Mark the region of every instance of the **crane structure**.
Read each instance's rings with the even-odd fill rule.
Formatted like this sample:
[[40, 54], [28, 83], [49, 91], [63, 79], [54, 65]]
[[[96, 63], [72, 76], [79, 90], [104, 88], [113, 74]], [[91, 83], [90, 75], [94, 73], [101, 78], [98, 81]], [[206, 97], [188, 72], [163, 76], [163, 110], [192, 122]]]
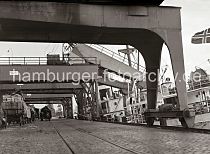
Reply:
[[[189, 109], [187, 102], [186, 83], [183, 78], [183, 74], [185, 74], [183, 52], [181, 29], [181, 21], [180, 8], [176, 7], [171, 7], [159, 6], [163, 0], [157, 1], [138, 1], [140, 5], [136, 5], [131, 1], [125, 1], [124, 5], [119, 4], [111, 5], [104, 3], [97, 5], [95, 0], [92, 4], [82, 3], [87, 1], [83, 1], [72, 3], [74, 1], [49, 1], [0, 1], [0, 41], [7, 41], [34, 42], [41, 42], [64, 43], [62, 42], [75, 43], [104, 44], [120, 44], [131, 45], [140, 52], [145, 60], [147, 91], [147, 106], [148, 110], [145, 114], [147, 124], [150, 126], [154, 124], [154, 119], [164, 117], [178, 117], [184, 126], [193, 128], [195, 117], [194, 111]], [[159, 112], [156, 110], [158, 83], [155, 79], [160, 67], [160, 61], [162, 48], [165, 43], [169, 50], [171, 58], [174, 77], [176, 76], [175, 82], [179, 104], [179, 110], [172, 112]], [[60, 63], [60, 66], [53, 66], [49, 68], [57, 72], [62, 70], [65, 71], [69, 68], [77, 72], [79, 67], [79, 72], [85, 71], [98, 72], [98, 65], [78, 66], [73, 65], [65, 66]], [[0, 74], [1, 81], [11, 81], [12, 75], [16, 77], [15, 82], [18, 76], [17, 70], [24, 70], [24, 67], [18, 66], [2, 66], [1, 64], [0, 69], [6, 74]], [[38, 70], [46, 71], [44, 66], [36, 66], [34, 71]], [[97, 89], [89, 83], [87, 89]], [[25, 66], [28, 70], [32, 70], [32, 66]], [[11, 77], [8, 73], [8, 68], [11, 73]], [[118, 66], [124, 71], [124, 67]], [[149, 4], [143, 2], [154, 2]], [[110, 63], [113, 68], [116, 67]], [[90, 100], [92, 103], [95, 99]], [[93, 94], [88, 93], [89, 96]]]

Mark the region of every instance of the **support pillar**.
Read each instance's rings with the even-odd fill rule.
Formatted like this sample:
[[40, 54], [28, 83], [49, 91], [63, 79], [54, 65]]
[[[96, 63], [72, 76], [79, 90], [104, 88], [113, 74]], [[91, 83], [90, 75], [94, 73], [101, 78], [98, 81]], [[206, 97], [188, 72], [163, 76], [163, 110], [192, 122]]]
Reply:
[[99, 111], [99, 105], [98, 96], [97, 96], [98, 94], [96, 90], [97, 89], [98, 91], [98, 88], [96, 84], [98, 83], [94, 80], [91, 84], [90, 94], [92, 98], [91, 104], [92, 104], [91, 106], [92, 110], [91, 108], [92, 112], [92, 120], [96, 120], [100, 117], [99, 114], [100, 116]]
[[96, 98], [97, 112], [97, 117], [101, 117], [102, 113], [102, 110], [101, 105], [99, 101], [99, 95], [98, 82], [99, 81], [95, 80], [95, 92]]
[[[159, 35], [156, 35], [150, 36], [150, 40], [146, 39], [145, 41], [136, 46], [138, 47], [139, 51], [143, 51], [142, 54], [144, 58], [146, 63], [147, 77], [147, 93], [148, 109], [150, 110], [148, 115], [149, 119], [146, 119], [148, 124], [148, 125], [152, 125], [154, 120], [152, 117], [156, 117], [158, 116], [163, 118], [172, 117], [176, 118], [175, 117], [179, 118], [180, 122], [181, 122], [183, 127], [193, 127], [194, 125], [195, 118], [195, 114], [194, 110], [189, 110], [187, 100], [187, 94], [185, 77], [184, 60], [182, 43], [181, 30], [179, 29], [173, 30], [169, 29], [165, 30], [158, 29], [154, 29], [154, 32]], [[163, 113], [158, 113], [154, 110], [150, 109], [155, 109], [156, 105], [157, 93], [157, 82], [151, 82], [150, 83], [149, 78], [151, 79], [150, 72], [158, 73], [157, 69], [159, 68], [160, 64], [161, 53], [162, 47], [163, 42], [165, 42], [168, 47], [171, 58], [176, 88], [176, 90], [178, 98], [178, 104], [177, 109], [180, 109], [177, 111], [169, 112], [162, 114]]]
[[76, 94], [76, 100], [78, 108], [78, 119], [83, 120], [85, 119], [84, 102], [84, 96], [83, 98], [84, 93], [84, 90], [79, 90], [81, 91], [77, 91]]
[[171, 58], [173, 70], [175, 81], [176, 86], [176, 90], [178, 97], [179, 103], [178, 101], [179, 106], [178, 106], [181, 111], [184, 111], [184, 117], [182, 118], [180, 118], [180, 122], [182, 123], [183, 127], [193, 127], [194, 125], [195, 119], [195, 115], [194, 111], [189, 110], [187, 99], [187, 95], [186, 82], [185, 73], [184, 60], [183, 51], [182, 40], [181, 31], [169, 31], [168, 29], [167, 33], [167, 37], [166, 42], [168, 46]]
[[[98, 84], [96, 80], [95, 80], [88, 83], [84, 83], [86, 82], [81, 83], [81, 85], [84, 89], [85, 94], [87, 98], [87, 108], [88, 106], [89, 119], [94, 120], [98, 120], [100, 117], [100, 106], [98, 96]], [[89, 109], [90, 107], [90, 110]], [[89, 112], [90, 111], [90, 114]]]
[[65, 119], [67, 117], [66, 112], [66, 106], [65, 102], [61, 105], [63, 105], [63, 115]]
[[[146, 71], [147, 93], [147, 109], [148, 111], [155, 110], [156, 108], [157, 98], [158, 82], [161, 56], [161, 53], [163, 44], [163, 40], [162, 40], [159, 38], [151, 38], [151, 40], [147, 40], [143, 45], [143, 42], [140, 46], [136, 46], [139, 51], [142, 51], [142, 54], [145, 60], [146, 67]], [[147, 120], [146, 121], [149, 126], [153, 125], [154, 121], [154, 118], [150, 117], [145, 119]]]
[[72, 98], [69, 98], [65, 100], [66, 104], [66, 108], [67, 112], [66, 111], [67, 115], [67, 118], [73, 119], [73, 111]]

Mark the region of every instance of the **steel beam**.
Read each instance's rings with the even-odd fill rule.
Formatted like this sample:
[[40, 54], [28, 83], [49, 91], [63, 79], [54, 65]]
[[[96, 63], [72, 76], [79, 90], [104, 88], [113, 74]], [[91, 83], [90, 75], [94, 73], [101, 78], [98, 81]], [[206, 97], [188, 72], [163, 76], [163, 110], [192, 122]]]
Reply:
[[71, 94], [56, 94], [58, 95], [50, 94], [34, 94], [26, 95], [28, 94], [23, 94], [23, 96], [25, 99], [28, 98], [41, 98], [39, 99], [44, 98], [53, 98], [51, 99], [56, 98], [66, 98], [73, 97], [73, 95]]
[[[54, 90], [48, 89], [50, 90], [22, 90], [21, 92], [24, 94], [75, 94], [75, 90], [74, 89], [66, 90]], [[4, 91], [7, 92], [15, 92], [13, 91]]]
[[179, 111], [181, 110], [166, 112], [167, 111], [163, 112], [162, 112], [154, 110], [152, 110], [148, 111], [150, 110], [147, 111], [144, 113], [145, 117], [151, 117], [166, 118], [178, 118], [189, 117], [193, 117], [195, 116], [195, 112], [193, 110], [189, 111]]
[[0, 91], [15, 90], [21, 90], [25, 91], [30, 90], [65, 90], [76, 89], [80, 89], [82, 88], [81, 85], [77, 84], [69, 83], [36, 83], [32, 84], [0, 84]]
[[147, 110], [144, 114], [146, 120], [150, 119], [154, 120], [155, 118], [159, 118], [161, 123], [163, 122], [164, 125], [168, 125], [167, 124], [165, 120], [165, 118], [179, 118], [180, 121], [183, 127], [187, 128], [192, 127], [194, 126], [194, 122], [189, 120], [188, 122], [186, 119], [194, 119], [195, 117], [195, 111], [193, 110], [184, 110], [180, 111], [180, 110], [171, 111], [167, 111], [163, 112], [164, 111], [159, 111], [152, 109], [154, 110], [149, 109], [151, 110]]
[[[39, 91], [42, 92], [42, 91], [44, 92], [49, 90], [53, 92], [54, 91], [60, 92], [58, 91], [64, 92], [70, 90], [72, 91], [74, 89], [82, 89], [82, 87], [80, 84], [68, 83], [36, 83], [30, 84], [32, 83], [29, 83], [25, 84], [0, 84], [0, 91], [9, 91], [20, 90], [24, 92], [31, 91], [32, 92], [36, 91], [39, 92]], [[99, 85], [105, 85], [121, 89], [128, 89], [128, 83], [124, 82], [122, 82], [116, 81], [112, 82], [108, 79], [100, 78], [98, 80]], [[29, 93], [31, 92], [27, 92]], [[131, 89], [131, 86], [130, 87]]]
[[81, 85], [70, 83], [34, 83], [32, 84], [0, 84], [0, 92], [6, 93], [10, 93], [18, 91], [20, 91], [25, 94], [72, 94], [76, 93], [73, 91], [76, 89], [82, 89]]
[[65, 106], [65, 110], [67, 110], [63, 112], [66, 112], [66, 118], [74, 119], [73, 118], [73, 109], [72, 98], [64, 98], [63, 102], [63, 106]]
[[[100, 64], [100, 67], [104, 67], [102, 68], [109, 70], [107, 71], [113, 72], [119, 75], [126, 75], [123, 77], [126, 77], [131, 78], [129, 77], [135, 78], [139, 80], [142, 80], [143, 78], [143, 73], [121, 62], [117, 60], [113, 57], [111, 57], [102, 52], [97, 50], [94, 48], [84, 44], [77, 44], [79, 45], [75, 46], [73, 50], [71, 51], [75, 54], [80, 57], [82, 57], [85, 59], [86, 59], [85, 57], [97, 57], [97, 64], [101, 63]], [[128, 74], [125, 74], [129, 72], [131, 75], [130, 77]], [[137, 74], [137, 73], [139, 73], [138, 77]], [[134, 73], [134, 76], [131, 76], [133, 75]], [[103, 52], [105, 52], [104, 50]]]
[[[25, 98], [24, 101], [28, 102], [28, 104], [40, 104], [40, 101], [41, 102], [43, 102], [41, 104], [48, 104], [47, 102], [49, 101], [53, 101], [53, 104], [63, 104], [61, 103], [57, 103], [54, 101], [63, 101], [64, 99], [65, 98], [57, 97], [58, 98], [55, 97], [53, 98]], [[69, 98], [71, 98], [70, 96]], [[39, 103], [36, 103], [38, 102], [39, 102]]]
[[0, 82], [3, 83], [28, 83], [49, 82], [70, 82], [72, 81], [77, 82], [83, 80], [92, 80], [97, 79], [98, 70], [98, 66], [96, 65], [89, 65], [84, 64], [82, 65], [69, 65], [71, 66], [65, 65], [60, 66], [58, 65], [8, 65], [1, 65], [0, 68], [0, 72], [5, 72], [0, 74]]
[[42, 101], [38, 100], [34, 99], [35, 100], [27, 100], [29, 101], [25, 100], [26, 102], [26, 104], [63, 104], [63, 99], [51, 100], [40, 100]]
[[[127, 90], [128, 88], [128, 83], [126, 82], [114, 81], [110, 81], [110, 79], [106, 79], [102, 78], [97, 80], [100, 86], [101, 85], [105, 85], [117, 88], [122, 89], [123, 89]], [[133, 86], [129, 85], [130, 87], [129, 86], [130, 90], [132, 87]]]
[[26, 95], [28, 94], [23, 94], [24, 100], [25, 101], [29, 104], [41, 104], [39, 103], [45, 104], [52, 101], [52, 104], [63, 104], [63, 101], [66, 99], [70, 99], [74, 96], [71, 94], [55, 94], [57, 95], [51, 94], [34, 94]]

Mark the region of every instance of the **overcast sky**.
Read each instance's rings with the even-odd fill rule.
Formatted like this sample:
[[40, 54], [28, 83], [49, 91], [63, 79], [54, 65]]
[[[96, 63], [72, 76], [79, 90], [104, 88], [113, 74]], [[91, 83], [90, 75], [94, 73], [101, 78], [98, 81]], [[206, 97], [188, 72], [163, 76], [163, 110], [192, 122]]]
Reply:
[[177, 6], [181, 7], [182, 29], [183, 42], [184, 52], [185, 64], [186, 74], [188, 74], [195, 69], [195, 65], [196, 66], [203, 68], [208, 71], [209, 74], [210, 72], [210, 63], [208, 63], [207, 59], [210, 59], [210, 44], [200, 44], [202, 45], [195, 44], [191, 44], [191, 37], [197, 32], [201, 31], [205, 29], [210, 28], [210, 19], [209, 21], [210, 15], [210, 0], [164, 0], [166, 1], [162, 4], [164, 5]]
[[[182, 17], [182, 25], [183, 43], [184, 49], [185, 67], [187, 75], [194, 70], [196, 66], [202, 67], [210, 73], [210, 63], [207, 62], [207, 59], [210, 59], [210, 44], [205, 44], [197, 45], [191, 44], [191, 37], [194, 33], [205, 29], [210, 27], [210, 19], [209, 21], [210, 13], [210, 0], [165, 0], [165, 2], [161, 5], [165, 5], [182, 7], [181, 11]], [[14, 43], [0, 42], [0, 56], [45, 56], [48, 52], [55, 53], [61, 53], [61, 45], [57, 44], [41, 43], [43, 44], [35, 43]], [[162, 65], [170, 65], [170, 59], [167, 52], [164, 48], [162, 61]]]

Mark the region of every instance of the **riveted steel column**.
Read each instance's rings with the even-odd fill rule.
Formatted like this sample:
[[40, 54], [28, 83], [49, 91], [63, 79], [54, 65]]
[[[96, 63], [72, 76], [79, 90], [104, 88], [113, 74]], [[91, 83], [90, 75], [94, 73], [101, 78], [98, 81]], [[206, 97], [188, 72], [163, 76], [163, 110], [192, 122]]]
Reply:
[[66, 105], [64, 101], [63, 100], [62, 106], [63, 104], [63, 114], [64, 118], [68, 117], [66, 115]]
[[66, 101], [67, 107], [67, 118], [73, 119], [73, 109], [72, 102], [72, 98], [68, 98]]
[[[139, 44], [141, 45], [135, 46], [139, 51], [140, 53], [141, 51], [144, 58], [146, 66], [146, 73], [147, 91], [147, 110], [156, 109], [158, 84], [159, 73], [161, 54], [163, 44], [163, 40], [161, 38], [157, 37], [154, 37], [150, 39], [152, 40], [148, 40], [143, 44], [144, 43]], [[148, 125], [153, 125], [154, 121], [154, 118], [150, 118], [146, 119]]]
[[[183, 111], [189, 111], [189, 109], [187, 99], [187, 95], [186, 82], [185, 73], [184, 60], [183, 51], [182, 40], [181, 31], [167, 31], [167, 43], [169, 50], [171, 58], [174, 76], [175, 80], [176, 88], [177, 93], [179, 102], [178, 102], [180, 110]], [[181, 121], [181, 122], [184, 127], [193, 127], [194, 125], [195, 117], [192, 110], [191, 114], [193, 116], [185, 116], [179, 120]]]
[[85, 105], [84, 94], [84, 90], [82, 90], [76, 93], [76, 100], [78, 108], [78, 119], [85, 119], [85, 114], [84, 107], [86, 104]]

